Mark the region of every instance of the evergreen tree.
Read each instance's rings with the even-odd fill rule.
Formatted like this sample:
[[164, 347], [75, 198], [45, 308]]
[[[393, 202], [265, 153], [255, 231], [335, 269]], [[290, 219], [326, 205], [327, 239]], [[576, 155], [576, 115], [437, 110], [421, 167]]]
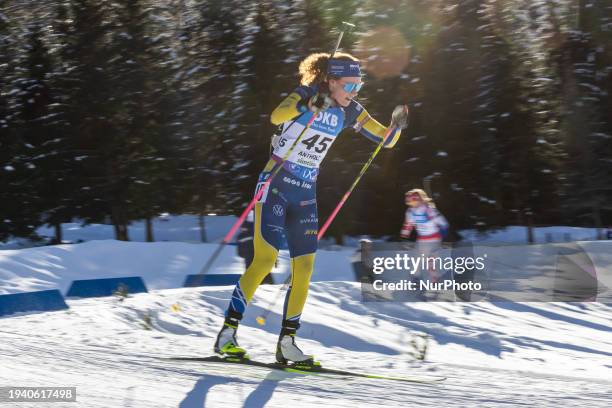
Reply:
[[[422, 135], [426, 138], [424, 155], [428, 162], [414, 162], [413, 171], [422, 178], [431, 178], [435, 193], [441, 198], [436, 201], [441, 210], [451, 221], [453, 227], [473, 227], [483, 222], [483, 218], [478, 216], [480, 208], [480, 199], [485, 188], [480, 182], [479, 171], [481, 164], [481, 144], [477, 121], [478, 96], [483, 91], [478, 87], [481, 76], [482, 52], [480, 46], [483, 34], [477, 28], [483, 24], [479, 11], [480, 0], [460, 2], [440, 2], [439, 13], [442, 17], [433, 43], [424, 57], [424, 86]], [[466, 213], [465, 208], [475, 209]], [[421, 178], [416, 186], [420, 188]]]
[[245, 11], [232, 2], [213, 1], [208, 4], [186, 5], [186, 14], [190, 17], [181, 24], [180, 67], [177, 72], [178, 80], [182, 83], [179, 91], [181, 111], [179, 118], [183, 131], [181, 152], [189, 159], [181, 160], [178, 171], [184, 175], [183, 179], [188, 187], [182, 192], [186, 210], [199, 213], [216, 212], [225, 212], [238, 206], [236, 200], [242, 196], [236, 189], [244, 172], [241, 168], [244, 158], [234, 153], [242, 147], [236, 139], [236, 132], [243, 114], [241, 96], [245, 90], [245, 84], [241, 83], [239, 61], [242, 57], [239, 48]]
[[71, 221], [71, 213], [70, 202], [73, 192], [65, 176], [71, 169], [66, 165], [65, 158], [62, 154], [61, 137], [62, 125], [55, 108], [58, 103], [53, 85], [55, 65], [47, 45], [43, 41], [43, 29], [36, 23], [28, 27], [25, 45], [25, 58], [18, 83], [20, 88], [19, 99], [20, 112], [15, 127], [20, 139], [26, 147], [20, 157], [23, 167], [29, 172], [27, 176], [30, 198], [24, 202], [42, 223], [46, 223], [55, 227], [55, 242], [62, 242], [61, 223]]
[[[506, 136], [498, 141], [501, 155], [499, 170], [502, 189], [501, 206], [511, 217], [507, 217], [507, 223], [532, 226], [536, 223], [545, 224], [558, 217], [561, 180], [559, 171], [563, 153], [559, 129], [559, 102], [555, 90], [555, 76], [550, 67], [551, 57], [548, 44], [554, 36], [554, 26], [545, 22], [550, 20], [550, 11], [544, 2], [528, 2], [518, 1], [514, 4], [500, 3], [491, 6], [490, 18], [498, 36], [509, 39], [509, 54], [512, 59], [511, 76], [508, 80], [510, 87], [508, 111], [502, 114], [511, 119], [506, 122]], [[528, 229], [528, 241], [533, 241], [532, 227]]]
[[66, 125], [66, 136], [75, 151], [73, 167], [80, 175], [78, 188], [79, 200], [75, 205], [75, 217], [79, 217], [85, 222], [101, 222], [111, 218], [118, 239], [127, 239], [127, 226], [128, 220], [125, 193], [128, 180], [121, 167], [122, 140], [116, 125], [113, 121], [117, 106], [115, 102], [118, 88], [113, 85], [110, 61], [113, 57], [110, 41], [112, 29], [109, 19], [109, 11], [106, 4], [87, 0], [70, 0], [70, 12], [72, 23], [63, 48], [64, 75], [61, 81], [69, 92], [65, 99]]
[[113, 190], [117, 192], [116, 201], [112, 203], [113, 213], [126, 212], [122, 217], [129, 221], [140, 218], [148, 221], [147, 240], [153, 240], [150, 220], [166, 208], [173, 206], [171, 194], [161, 194], [160, 192], [172, 189], [172, 173], [173, 141], [169, 133], [169, 123], [172, 117], [171, 102], [173, 98], [167, 85], [171, 71], [156, 62], [164, 60], [158, 44], [150, 37], [149, 17], [140, 0], [131, 0], [116, 5], [114, 12], [118, 24], [113, 33], [114, 37], [112, 43], [113, 57], [110, 69], [115, 87], [113, 123], [116, 129], [117, 145], [112, 148], [115, 152], [112, 165], [118, 175]]
[[2, 210], [0, 220], [0, 240], [4, 241], [12, 236], [18, 236], [27, 237], [32, 235], [38, 223], [37, 213], [31, 207], [32, 197], [29, 184], [30, 170], [22, 157], [23, 153], [29, 151], [29, 145], [21, 139], [16, 127], [20, 110], [20, 100], [19, 96], [21, 89], [18, 85], [21, 74], [20, 70], [19, 39], [18, 26], [14, 16], [5, 11], [8, 2], [2, 1], [0, 5], [0, 197]]
[[563, 114], [562, 126], [567, 144], [568, 159], [565, 163], [564, 173], [568, 176], [563, 200], [566, 217], [580, 224], [598, 228], [600, 239], [603, 226], [612, 220], [610, 202], [612, 195], [610, 172], [610, 163], [612, 163], [612, 131], [610, 111], [610, 86], [612, 75], [612, 31], [607, 27], [612, 19], [603, 2], [580, 0], [575, 11], [566, 18], [576, 17], [565, 24], [569, 27], [557, 52], [559, 72], [562, 82], [559, 90], [563, 96]]
[[[252, 197], [257, 175], [264, 167], [269, 157], [271, 137], [277, 129], [270, 121], [270, 114], [282, 99], [298, 85], [294, 78], [297, 71], [297, 58], [291, 58], [290, 45], [283, 41], [283, 34], [280, 30], [280, 21], [282, 17], [275, 16], [277, 8], [273, 7], [274, 2], [261, 2], [249, 9], [248, 25], [245, 29], [245, 33], [241, 47], [240, 74], [240, 87], [244, 89], [242, 96], [241, 119], [236, 128], [235, 134], [237, 143], [233, 153], [238, 159], [235, 177], [242, 178], [242, 182], [236, 184], [242, 194], [240, 206], [244, 206]], [[245, 172], [255, 177], [244, 177]]]

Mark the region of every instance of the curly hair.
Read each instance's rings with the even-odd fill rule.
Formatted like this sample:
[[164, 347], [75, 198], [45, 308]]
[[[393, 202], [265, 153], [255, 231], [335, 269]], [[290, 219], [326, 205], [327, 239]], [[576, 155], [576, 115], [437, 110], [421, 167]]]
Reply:
[[[313, 84], [326, 82], [329, 78], [338, 79], [332, 76], [328, 77], [327, 72], [327, 68], [330, 55], [329, 53], [313, 53], [304, 59], [299, 66], [299, 73], [301, 77], [300, 81], [301, 85], [312, 86]], [[359, 61], [357, 58], [347, 53], [335, 53], [333, 59], [349, 61]]]

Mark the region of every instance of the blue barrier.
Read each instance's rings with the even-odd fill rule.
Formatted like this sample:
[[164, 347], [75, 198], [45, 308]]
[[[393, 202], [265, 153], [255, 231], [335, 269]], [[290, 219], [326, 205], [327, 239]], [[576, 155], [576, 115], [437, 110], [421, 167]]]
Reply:
[[[183, 287], [215, 286], [235, 286], [242, 275], [238, 274], [193, 274], [186, 277]], [[283, 278], [273, 278], [274, 273], [267, 275], [262, 284], [272, 284], [275, 282], [281, 282]]]
[[133, 294], [136, 293], [144, 293], [148, 292], [143, 280], [141, 277], [121, 277], [117, 278], [111, 278], [80, 280], [73, 281], [65, 297], [76, 297], [80, 298], [99, 297], [111, 296], [117, 292]]
[[65, 302], [59, 290], [48, 290], [4, 295], [0, 295], [0, 316], [7, 316], [15, 313], [24, 312], [35, 312], [54, 311], [68, 309], [68, 306]]

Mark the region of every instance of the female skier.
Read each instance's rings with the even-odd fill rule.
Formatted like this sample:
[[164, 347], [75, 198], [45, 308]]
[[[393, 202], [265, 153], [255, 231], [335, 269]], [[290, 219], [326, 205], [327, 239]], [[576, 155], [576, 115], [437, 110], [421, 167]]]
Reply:
[[[408, 239], [413, 229], [416, 229], [417, 237], [417, 253], [422, 255], [426, 258], [440, 248], [443, 237], [447, 236], [448, 228], [448, 221], [440, 214], [432, 200], [425, 191], [418, 189], [413, 189], [405, 193], [405, 203], [408, 208], [405, 214], [405, 220], [400, 233], [402, 238]], [[435, 281], [438, 277], [433, 269], [429, 267], [429, 261], [427, 268], [430, 278]]]
[[[354, 100], [362, 85], [359, 60], [349, 54], [336, 53], [331, 61], [328, 53], [314, 53], [300, 63], [301, 84], [276, 107], [271, 115], [271, 122], [276, 125], [282, 125], [278, 135], [273, 138], [271, 158], [260, 175], [257, 189], [265, 187], [265, 183], [278, 166], [282, 166], [255, 207], [254, 258], [236, 286], [226, 313], [224, 323], [217, 337], [214, 347], [215, 352], [224, 356], [247, 358], [245, 349], [239, 347], [236, 337], [236, 331], [247, 306], [264, 277], [270, 272], [276, 260], [284, 231], [287, 238], [291, 260], [291, 283], [284, 302], [282, 327], [277, 345], [276, 358], [280, 364], [297, 363], [304, 366], [317, 364], [312, 355], [306, 355], [295, 345], [295, 336], [306, 299], [317, 247], [318, 221], [316, 194], [316, 181], [320, 165], [339, 133], [347, 127], [352, 127], [366, 137], [380, 144], [388, 129], [372, 118], [362, 106]], [[408, 115], [407, 109], [398, 110], [394, 114], [389, 127], [395, 129], [389, 135], [383, 147], [392, 148], [398, 141], [402, 128], [406, 126]], [[291, 151], [291, 148], [314, 114], [316, 118]], [[290, 150], [289, 156], [282, 162]]]

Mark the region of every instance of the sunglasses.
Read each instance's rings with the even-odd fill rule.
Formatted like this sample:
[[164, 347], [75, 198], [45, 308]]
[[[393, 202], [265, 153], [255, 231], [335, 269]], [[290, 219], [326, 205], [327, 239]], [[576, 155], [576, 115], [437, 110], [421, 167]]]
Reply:
[[343, 90], [348, 93], [357, 92], [359, 92], [362, 87], [364, 83], [362, 82], [358, 82], [360, 83], [345, 83], [343, 86]]

